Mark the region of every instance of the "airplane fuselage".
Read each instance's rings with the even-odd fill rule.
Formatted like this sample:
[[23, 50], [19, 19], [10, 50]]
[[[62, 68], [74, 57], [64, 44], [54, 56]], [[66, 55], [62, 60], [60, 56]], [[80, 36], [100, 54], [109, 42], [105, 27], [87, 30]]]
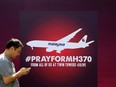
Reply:
[[64, 50], [64, 48], [67, 49], [73, 49], [80, 48], [82, 46], [78, 43], [72, 42], [68, 42], [64, 43], [52, 41], [46, 41], [36, 40], [32, 40], [34, 41], [29, 41], [27, 44], [27, 45], [33, 47], [31, 48], [35, 47], [46, 48], [50, 48], [48, 47], [52, 48], [50, 47], [55, 48], [61, 48], [61, 46]]

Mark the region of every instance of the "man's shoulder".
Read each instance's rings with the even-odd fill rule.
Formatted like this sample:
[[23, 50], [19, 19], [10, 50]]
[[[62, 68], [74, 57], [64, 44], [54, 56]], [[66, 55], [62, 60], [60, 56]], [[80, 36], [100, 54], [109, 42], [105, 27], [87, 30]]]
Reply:
[[6, 62], [6, 58], [5, 58], [4, 54], [0, 54], [0, 62]]
[[9, 64], [9, 63], [5, 56], [1, 55], [0, 56], [0, 69], [4, 68], [10, 65]]

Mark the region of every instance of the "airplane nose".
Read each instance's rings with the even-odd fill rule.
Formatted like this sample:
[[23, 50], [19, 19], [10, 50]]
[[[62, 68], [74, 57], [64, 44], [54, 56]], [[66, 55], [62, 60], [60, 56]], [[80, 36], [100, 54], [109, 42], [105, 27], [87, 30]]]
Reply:
[[26, 45], [30, 46], [28, 41], [26, 44]]

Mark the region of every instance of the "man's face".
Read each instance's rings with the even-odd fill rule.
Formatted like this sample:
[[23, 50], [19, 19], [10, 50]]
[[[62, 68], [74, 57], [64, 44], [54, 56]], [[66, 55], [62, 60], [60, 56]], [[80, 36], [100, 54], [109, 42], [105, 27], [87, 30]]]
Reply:
[[12, 53], [13, 51], [12, 55], [12, 59], [14, 59], [18, 56], [20, 55], [21, 51], [21, 47], [17, 48], [14, 48], [13, 46], [13, 49]]

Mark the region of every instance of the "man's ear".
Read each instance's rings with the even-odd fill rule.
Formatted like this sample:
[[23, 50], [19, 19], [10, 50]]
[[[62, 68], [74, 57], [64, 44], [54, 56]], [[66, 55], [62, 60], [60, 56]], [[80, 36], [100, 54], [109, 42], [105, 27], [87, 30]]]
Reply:
[[14, 46], [13, 46], [9, 49], [14, 50], [15, 50]]

